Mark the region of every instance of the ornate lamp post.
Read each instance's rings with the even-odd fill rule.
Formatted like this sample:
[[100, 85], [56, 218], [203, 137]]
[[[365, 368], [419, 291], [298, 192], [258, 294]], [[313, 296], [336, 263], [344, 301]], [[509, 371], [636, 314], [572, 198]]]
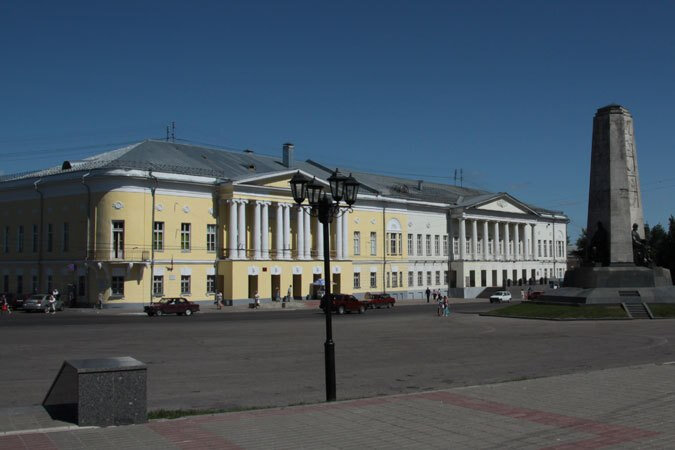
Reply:
[[[310, 180], [298, 171], [290, 181], [292, 194], [295, 201], [300, 205], [307, 199], [311, 207], [311, 212], [323, 225], [323, 238], [325, 294], [322, 300], [326, 321], [326, 340], [324, 344], [325, 358], [326, 401], [336, 401], [336, 384], [334, 343], [332, 337], [332, 308], [330, 256], [329, 225], [335, 217], [339, 217], [355, 203], [360, 185], [351, 175], [347, 177], [339, 173], [337, 168], [328, 179], [330, 186], [330, 197], [323, 190], [323, 186], [314, 179]], [[342, 200], [347, 204], [346, 208], [339, 205]]]

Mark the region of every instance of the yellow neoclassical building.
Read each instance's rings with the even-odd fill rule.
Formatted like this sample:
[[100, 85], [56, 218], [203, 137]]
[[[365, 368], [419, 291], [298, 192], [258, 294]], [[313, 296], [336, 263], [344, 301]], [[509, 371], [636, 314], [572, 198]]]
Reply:
[[259, 155], [251, 151], [235, 152], [163, 141], [148, 140], [129, 146], [35, 172], [0, 177], [0, 291], [21, 294], [58, 290], [80, 305], [94, 305], [101, 294], [107, 306], [135, 307], [163, 296], [184, 296], [197, 302], [211, 302], [219, 290], [230, 304], [249, 301], [257, 290], [264, 302], [274, 297], [314, 298], [319, 292], [323, 281], [323, 245], [330, 245], [333, 291], [358, 295], [384, 290], [401, 299], [421, 297], [427, 287], [459, 296], [475, 296], [488, 287], [561, 279], [565, 269], [566, 218], [562, 213], [529, 206], [506, 194], [359, 172], [353, 175], [362, 184], [356, 205], [331, 223], [329, 243], [323, 242], [320, 224], [307, 207], [294, 204], [288, 182], [296, 171], [325, 182], [332, 170], [312, 161], [294, 161], [292, 144], [285, 144], [279, 158]]

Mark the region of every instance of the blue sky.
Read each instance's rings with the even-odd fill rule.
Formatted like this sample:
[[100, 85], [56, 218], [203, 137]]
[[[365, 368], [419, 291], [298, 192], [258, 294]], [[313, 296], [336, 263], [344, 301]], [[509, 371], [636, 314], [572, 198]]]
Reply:
[[166, 124], [175, 121], [177, 138], [280, 156], [282, 142], [294, 142], [298, 158], [310, 158], [332, 165], [453, 183], [454, 169], [463, 169], [465, 185], [510, 193], [520, 200], [567, 213], [571, 218], [569, 233], [575, 237], [586, 222], [592, 118], [597, 108], [617, 102], [633, 113], [646, 222], [664, 224], [674, 211], [675, 175], [675, 138], [673, 134], [675, 95], [675, 2], [586, 1], [243, 1], [33, 2], [8, 0], [0, 4], [0, 172], [13, 173], [84, 157], [129, 141], [164, 137]]

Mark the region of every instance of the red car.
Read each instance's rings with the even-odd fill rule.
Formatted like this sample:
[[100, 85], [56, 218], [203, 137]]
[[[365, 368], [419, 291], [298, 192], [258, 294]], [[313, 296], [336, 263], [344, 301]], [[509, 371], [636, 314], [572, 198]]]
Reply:
[[366, 302], [368, 303], [368, 307], [372, 309], [375, 308], [383, 308], [381, 307], [392, 308], [395, 304], [395, 299], [387, 294], [385, 293], [366, 293], [364, 297]]
[[167, 314], [173, 314], [190, 316], [194, 313], [199, 311], [200, 308], [198, 304], [191, 302], [184, 298], [179, 297], [177, 298], [162, 298], [160, 301], [144, 307], [144, 312], [148, 314], [148, 316], [161, 316]]
[[[368, 307], [367, 302], [360, 301], [352, 295], [344, 294], [332, 294], [333, 299], [332, 306], [332, 312], [337, 312], [337, 314], [343, 314], [346, 312], [357, 312], [360, 314], [364, 313]], [[321, 301], [320, 308], [325, 310], [327, 299], [324, 297]]]

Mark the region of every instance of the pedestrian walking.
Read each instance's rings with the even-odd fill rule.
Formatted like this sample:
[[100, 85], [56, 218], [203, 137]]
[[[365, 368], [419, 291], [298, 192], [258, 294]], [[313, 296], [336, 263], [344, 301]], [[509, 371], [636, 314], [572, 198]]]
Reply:
[[223, 305], [223, 296], [222, 292], [218, 291], [216, 294], [216, 301], [217, 309], [222, 309]]
[[273, 297], [273, 301], [278, 302], [281, 300], [280, 291], [280, 289], [278, 285], [275, 289], [274, 295]]
[[289, 287], [287, 291], [287, 301], [290, 301], [292, 298], [292, 285], [289, 285]]
[[445, 296], [443, 298], [444, 312], [444, 316], [447, 317], [449, 316], [450, 312], [450, 310], [448, 298], [449, 297]]
[[255, 291], [254, 294], [254, 306], [256, 309], [260, 307], [260, 301], [258, 291]]
[[521, 295], [521, 300], [525, 300], [526, 299], [525, 292], [521, 287], [520, 293]]
[[430, 301], [431, 291], [428, 286], [425, 292], [427, 301], [428, 304]]
[[442, 316], [444, 313], [444, 309], [443, 300], [440, 298], [438, 298], [437, 303], [437, 314], [438, 316]]
[[98, 305], [97, 303], [98, 309], [102, 310], [103, 309], [104, 297], [102, 292], [99, 292], [98, 297]]
[[55, 300], [58, 299], [59, 299], [60, 294], [57, 288], [54, 288], [52, 292], [53, 297], [54, 295]]
[[48, 312], [52, 314], [55, 314], [56, 310], [55, 306], [56, 302], [56, 299], [54, 295], [52, 294], [50, 294], [48, 298], [48, 304], [49, 302], [48, 308]]
[[1, 295], [0, 296], [0, 306], [1, 314], [11, 314], [11, 309], [5, 295], [3, 294]]

